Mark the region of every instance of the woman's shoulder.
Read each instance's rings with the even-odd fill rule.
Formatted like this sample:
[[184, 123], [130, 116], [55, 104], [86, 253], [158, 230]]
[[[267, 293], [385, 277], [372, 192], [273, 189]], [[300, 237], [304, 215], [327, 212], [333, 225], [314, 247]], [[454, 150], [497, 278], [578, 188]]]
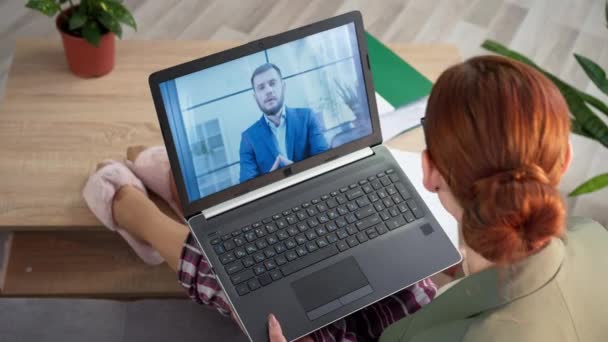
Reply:
[[[464, 278], [415, 314], [388, 327], [382, 337], [381, 342], [398, 341], [435, 341], [442, 340], [474, 342], [478, 341], [497, 340], [497, 336], [504, 336], [508, 341], [567, 340], [573, 336], [574, 327], [584, 329], [584, 335], [594, 336], [608, 332], [601, 322], [608, 304], [608, 299], [603, 288], [608, 278], [608, 231], [598, 222], [586, 218], [573, 217], [568, 220], [568, 231], [563, 243], [557, 239], [545, 250], [532, 257], [522, 266], [518, 277], [511, 280], [506, 294], [506, 279], [500, 277], [498, 271], [492, 269]], [[551, 314], [552, 320], [546, 319]]]
[[566, 274], [573, 271], [580, 274], [583, 271], [588, 271], [588, 276], [594, 275], [598, 276], [608, 271], [598, 269], [598, 266], [608, 262], [608, 256], [605, 252], [608, 248], [608, 230], [601, 224], [589, 218], [579, 217], [569, 217], [567, 224], [567, 231], [562, 240], [566, 249], [566, 265], [575, 266], [571, 268], [566, 268]]
[[608, 313], [608, 295], [606, 288], [608, 277], [608, 230], [598, 222], [587, 218], [574, 217], [568, 220], [568, 231], [563, 243], [566, 249], [564, 262], [562, 266], [562, 271], [557, 275], [556, 280], [559, 285], [560, 296], [582, 340], [594, 340], [599, 336], [606, 336], [608, 332], [608, 327], [605, 323], [605, 318]]
[[521, 342], [554, 341], [558, 342], [565, 341], [572, 341], [577, 339], [575, 331], [566, 327], [560, 327], [554, 324], [554, 322], [545, 316], [538, 319], [530, 320], [526, 320], [516, 317], [508, 317], [504, 314], [501, 318], [495, 317], [483, 320], [477, 320], [471, 324], [461, 341], [464, 342], [479, 342], [484, 341], [505, 342], [517, 341]]
[[475, 319], [466, 319], [454, 320], [435, 325], [430, 328], [422, 327], [424, 323], [420, 324], [423, 313], [418, 311], [415, 315], [409, 316], [386, 328], [380, 338], [379, 342], [416, 342], [439, 341], [463, 341], [471, 323], [473, 323]]
[[405, 342], [424, 342], [447, 341], [474, 342], [483, 342], [488, 341], [503, 342], [519, 341], [523, 342], [532, 341], [543, 341], [547, 340], [556, 341], [570, 341], [562, 335], [553, 333], [560, 330], [554, 328], [548, 329], [542, 324], [536, 324], [536, 322], [524, 322], [520, 319], [513, 317], [511, 319], [492, 317], [473, 317], [469, 318], [451, 321], [436, 325], [429, 329], [425, 329], [412, 334], [394, 331], [388, 331], [383, 334], [380, 342], [394, 341]]

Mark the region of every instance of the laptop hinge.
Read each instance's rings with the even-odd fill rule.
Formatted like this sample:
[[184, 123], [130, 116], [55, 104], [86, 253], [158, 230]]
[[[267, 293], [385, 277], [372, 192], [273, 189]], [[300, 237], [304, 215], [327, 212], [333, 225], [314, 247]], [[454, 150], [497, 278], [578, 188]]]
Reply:
[[349, 154], [329, 161], [305, 171], [293, 175], [276, 182], [234, 198], [203, 210], [202, 213], [207, 220], [233, 209], [249, 203], [261, 198], [289, 187], [308, 180], [346, 165], [367, 157], [373, 155], [373, 150], [369, 147], [364, 148]]

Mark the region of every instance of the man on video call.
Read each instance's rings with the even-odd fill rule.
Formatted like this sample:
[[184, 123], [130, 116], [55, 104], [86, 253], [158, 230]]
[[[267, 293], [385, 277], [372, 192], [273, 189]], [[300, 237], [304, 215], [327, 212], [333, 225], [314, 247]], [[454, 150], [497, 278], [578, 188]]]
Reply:
[[316, 115], [308, 108], [290, 108], [284, 104], [285, 86], [280, 69], [275, 64], [267, 63], [256, 68], [251, 77], [251, 83], [255, 100], [263, 114], [261, 118], [242, 133], [240, 148], [240, 183], [283, 167], [327, 150], [328, 145], [323, 134], [323, 128]]

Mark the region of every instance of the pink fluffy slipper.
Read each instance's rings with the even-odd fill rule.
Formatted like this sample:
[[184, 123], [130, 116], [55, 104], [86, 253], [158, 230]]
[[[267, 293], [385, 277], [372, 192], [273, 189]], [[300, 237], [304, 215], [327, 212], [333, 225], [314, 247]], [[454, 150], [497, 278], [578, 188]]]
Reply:
[[165, 146], [154, 146], [143, 150], [137, 157], [134, 162], [127, 160], [126, 163], [136, 176], [140, 178], [146, 187], [166, 201], [178, 216], [181, 218], [183, 214], [179, 208], [179, 206], [173, 199], [170, 182], [171, 182], [171, 169], [167, 153]]
[[145, 188], [140, 180], [123, 164], [112, 160], [111, 160], [109, 161], [104, 161], [105, 165], [91, 174], [83, 189], [83, 196], [88, 206], [93, 213], [101, 222], [107, 228], [120, 234], [144, 262], [151, 265], [157, 265], [164, 261], [158, 252], [149, 245], [135, 238], [122, 228], [118, 227], [113, 218], [112, 207], [113, 199], [116, 193], [122, 186], [129, 185], [134, 186], [147, 195]]

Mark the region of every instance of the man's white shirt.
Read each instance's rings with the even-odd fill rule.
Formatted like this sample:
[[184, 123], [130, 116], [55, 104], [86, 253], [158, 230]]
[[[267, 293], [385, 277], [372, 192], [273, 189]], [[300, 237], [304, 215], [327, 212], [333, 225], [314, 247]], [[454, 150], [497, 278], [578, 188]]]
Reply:
[[286, 143], [286, 123], [285, 106], [281, 109], [280, 120], [278, 127], [270, 120], [266, 114], [264, 114], [264, 117], [275, 138], [277, 142], [277, 147], [280, 154], [287, 158]]

